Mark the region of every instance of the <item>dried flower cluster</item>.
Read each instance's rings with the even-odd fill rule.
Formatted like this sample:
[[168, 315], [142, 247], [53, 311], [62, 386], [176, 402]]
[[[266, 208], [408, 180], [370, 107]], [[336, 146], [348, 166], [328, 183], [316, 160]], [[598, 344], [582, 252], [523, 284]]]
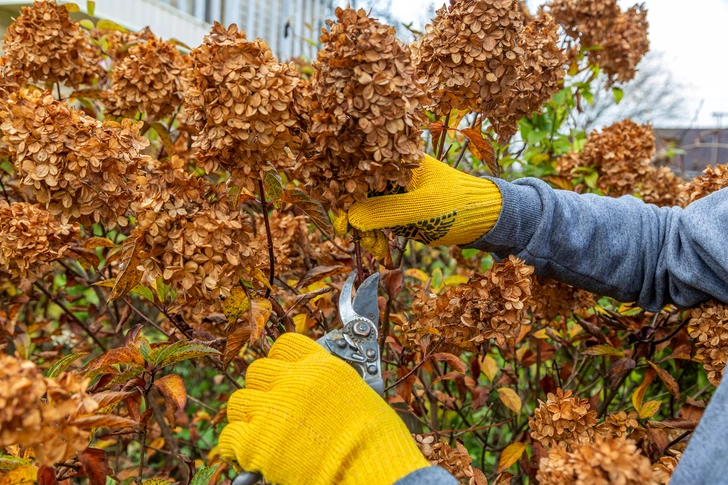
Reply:
[[621, 411], [607, 415], [604, 421], [597, 426], [596, 432], [606, 437], [618, 437], [627, 436], [629, 431], [639, 427], [639, 424], [637, 420], [638, 414], [637, 412], [632, 412], [628, 413], [622, 410]]
[[413, 436], [417, 445], [422, 453], [432, 466], [440, 466], [446, 470], [463, 484], [472, 485], [487, 485], [487, 481], [483, 473], [472, 466], [472, 460], [467, 450], [460, 441], [456, 441], [456, 447], [454, 448], [447, 443], [439, 440], [433, 435], [415, 435]]
[[565, 392], [561, 389], [557, 389], [557, 394], [549, 393], [546, 402], [539, 400], [540, 405], [534, 412], [534, 416], [529, 418], [529, 426], [531, 430], [531, 437], [546, 447], [560, 447], [572, 450], [577, 444], [590, 442], [594, 439], [596, 423], [596, 411], [590, 411], [590, 405], [588, 400], [573, 396], [570, 390]]
[[703, 174], [697, 177], [689, 183], [683, 186], [682, 190], [679, 197], [680, 205], [685, 206], [714, 192], [722, 189], [728, 187], [728, 164], [723, 165], [709, 166], [704, 170]]
[[552, 279], [533, 276], [531, 309], [535, 318], [546, 320], [549, 323], [555, 321], [556, 317], [561, 317], [563, 322], [573, 313], [583, 317], [589, 309], [596, 306], [596, 295], [585, 290], [579, 289]]
[[256, 255], [249, 245], [253, 228], [242, 218], [240, 211], [230, 207], [226, 194], [202, 178], [196, 177], [184, 171], [182, 159], [175, 157], [168, 161], [160, 162], [140, 182], [140, 199], [132, 205], [137, 218], [137, 224], [131, 233], [130, 240], [136, 245], [132, 250], [152, 280], [162, 275], [165, 282], [178, 292], [181, 299], [196, 310], [208, 309], [213, 311], [219, 308], [221, 295], [226, 296], [242, 277], [257, 268]]
[[187, 66], [188, 57], [182, 56], [175, 45], [161, 40], [150, 34], [147, 39], [132, 46], [125, 57], [114, 65], [111, 90], [106, 100], [109, 113], [113, 115], [134, 118], [138, 112], [154, 120], [158, 120], [172, 114], [182, 103], [182, 73]]
[[568, 35], [579, 42], [583, 49], [588, 49], [587, 54], [591, 64], [598, 64], [608, 77], [610, 84], [616, 82], [627, 82], [634, 78], [637, 65], [649, 49], [647, 13], [643, 5], [635, 5], [623, 13], [615, 0], [554, 0], [548, 4], [549, 10], [559, 24], [563, 26]]
[[536, 478], [541, 485], [561, 485], [565, 484], [584, 485], [655, 485], [659, 483], [648, 458], [639, 451], [634, 441], [622, 437], [614, 438], [605, 438], [600, 436], [592, 443], [586, 443], [574, 446], [573, 451], [569, 452], [560, 447], [553, 447], [546, 458], [542, 458]]
[[0, 447], [15, 445], [33, 448], [40, 463], [54, 463], [62, 461], [75, 452], [85, 449], [88, 444], [88, 432], [67, 424], [67, 417], [77, 411], [80, 406], [88, 406], [93, 408], [95, 401], [86, 397], [84, 384], [79, 382], [72, 374], [64, 373], [55, 380], [44, 378], [42, 371], [33, 362], [20, 360], [10, 356], [2, 356], [0, 360]]
[[688, 325], [688, 333], [694, 340], [694, 345], [696, 349], [695, 360], [702, 362], [703, 366], [707, 373], [708, 380], [717, 387], [722, 378], [728, 357], [728, 307], [714, 301], [710, 301], [690, 311], [691, 320]]
[[110, 228], [128, 225], [126, 214], [133, 196], [131, 185], [138, 166], [148, 159], [140, 153], [149, 145], [149, 141], [139, 134], [143, 124], [126, 119], [120, 124], [106, 120], [103, 124], [78, 110], [71, 109], [66, 103], [56, 101], [48, 91], [30, 90], [24, 88], [0, 103], [0, 128], [22, 182], [34, 191], [38, 202], [46, 206], [50, 212], [65, 224], [71, 221], [77, 221], [84, 225], [99, 222]]
[[653, 469], [655, 476], [656, 483], [662, 485], [668, 485], [682, 455], [680, 452], [674, 452], [676, 456], [664, 456], [660, 458], [660, 460], [653, 465]]
[[417, 74], [433, 97], [435, 113], [448, 113], [450, 109], [472, 109], [486, 116], [500, 136], [507, 137], [517, 132], [516, 120], [537, 110], [556, 92], [565, 73], [563, 67], [567, 56], [557, 48], [558, 36], [557, 27], [550, 16], [543, 14], [524, 26], [524, 12], [516, 0], [481, 0], [459, 1], [451, 0], [449, 7], [442, 7], [425, 34], [413, 46], [413, 57], [417, 70]]
[[514, 256], [510, 256], [508, 260], [495, 264], [485, 275], [476, 275], [466, 284], [447, 288], [441, 295], [432, 295], [425, 288], [416, 294], [412, 309], [414, 320], [402, 328], [405, 338], [412, 343], [417, 343], [424, 334], [438, 334], [447, 338], [448, 342], [464, 350], [475, 350], [487, 343], [490, 339], [494, 339], [499, 346], [504, 346], [507, 340], [518, 337], [531, 293], [531, 276], [533, 268]]
[[51, 262], [61, 258], [67, 251], [79, 233], [78, 225], [62, 224], [55, 220], [49, 212], [36, 205], [21, 202], [10, 204], [0, 199], [0, 267], [16, 278], [33, 278], [48, 270]]
[[664, 207], [672, 207], [680, 204], [680, 196], [683, 192], [684, 182], [670, 167], [657, 167], [648, 171], [641, 184], [639, 192], [645, 202], [651, 204]]
[[63, 83], [69, 86], [77, 87], [83, 84], [90, 84], [105, 72], [100, 64], [101, 55], [78, 23], [70, 20], [66, 8], [49, 1], [35, 1], [32, 6], [24, 7], [19, 17], [8, 28], [4, 38], [3, 49], [11, 65], [29, 79], [41, 83]]
[[314, 143], [312, 150], [299, 166], [300, 177], [311, 182], [315, 195], [326, 200], [333, 206], [345, 209], [356, 199], [362, 200], [370, 190], [382, 192], [391, 181], [405, 187], [411, 177], [411, 171], [422, 158], [422, 126], [427, 122], [423, 109], [428, 99], [415, 79], [409, 48], [397, 39], [395, 29], [367, 16], [366, 11], [336, 8], [337, 22], [328, 21], [329, 30], [322, 29], [321, 41], [322, 47], [314, 64], [314, 74], [311, 80], [308, 131]]
[[285, 148], [294, 142], [293, 129], [296, 123], [292, 105], [295, 89], [300, 80], [298, 72], [293, 64], [282, 64], [276, 61], [267, 43], [260, 39], [248, 42], [244, 33], [233, 24], [227, 29], [217, 22], [203, 44], [190, 53], [192, 67], [187, 72], [185, 102], [189, 122], [199, 131], [194, 143], [197, 164], [210, 173], [221, 167], [231, 172], [234, 179], [251, 190], [257, 191], [257, 179], [261, 170], [267, 170], [270, 162], [278, 166], [291, 164]]

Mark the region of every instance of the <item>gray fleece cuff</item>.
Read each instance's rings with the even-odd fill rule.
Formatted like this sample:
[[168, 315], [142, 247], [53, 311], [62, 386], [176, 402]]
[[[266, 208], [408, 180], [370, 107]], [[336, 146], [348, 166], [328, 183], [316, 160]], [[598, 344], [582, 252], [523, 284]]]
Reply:
[[459, 485], [459, 483], [454, 477], [441, 467], [434, 466], [433, 466], [417, 470], [398, 480], [394, 485]]
[[519, 252], [528, 246], [542, 217], [543, 210], [541, 198], [537, 189], [529, 184], [531, 179], [524, 179], [511, 183], [495, 178], [488, 178], [497, 185], [501, 193], [502, 205], [499, 217], [493, 228], [486, 234], [470, 244], [461, 247], [465, 249], [473, 248], [488, 252], [493, 252], [502, 257]]

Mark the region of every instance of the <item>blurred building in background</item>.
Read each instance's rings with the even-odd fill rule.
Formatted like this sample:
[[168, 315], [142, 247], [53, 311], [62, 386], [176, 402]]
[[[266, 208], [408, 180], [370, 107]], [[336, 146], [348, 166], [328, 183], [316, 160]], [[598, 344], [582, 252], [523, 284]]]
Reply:
[[[260, 37], [267, 41], [279, 60], [287, 60], [301, 55], [311, 60], [316, 54], [319, 33], [325, 19], [331, 17], [335, 1], [331, 0], [96, 0], [94, 17], [112, 20], [134, 31], [147, 27], [164, 39], [175, 38], [192, 47], [199, 45], [210, 30], [211, 25], [215, 20], [226, 26], [233, 23], [246, 32], [249, 39]], [[29, 5], [33, 1], [0, 0], [0, 35], [4, 35], [5, 30], [17, 15], [22, 6]], [[82, 12], [86, 12], [86, 0], [75, 0]]]

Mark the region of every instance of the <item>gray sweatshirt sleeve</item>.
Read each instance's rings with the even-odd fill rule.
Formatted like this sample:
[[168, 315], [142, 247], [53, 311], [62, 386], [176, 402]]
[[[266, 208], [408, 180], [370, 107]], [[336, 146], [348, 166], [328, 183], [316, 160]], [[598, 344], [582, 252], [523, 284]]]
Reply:
[[466, 247], [492, 252], [501, 259], [513, 253], [535, 267], [537, 275], [556, 279], [601, 295], [611, 296], [620, 301], [635, 301], [644, 308], [655, 312], [670, 302], [682, 307], [691, 307], [713, 298], [728, 303], [728, 189], [720, 190], [684, 208], [659, 208], [630, 196], [614, 198], [556, 190], [540, 180], [527, 178], [511, 183], [498, 179], [492, 179], [500, 188], [503, 200], [501, 214], [495, 226], [484, 236]]
[[397, 481], [394, 485], [459, 485], [459, 482], [443, 468], [435, 466], [432, 466], [427, 468], [423, 468], [411, 473]]

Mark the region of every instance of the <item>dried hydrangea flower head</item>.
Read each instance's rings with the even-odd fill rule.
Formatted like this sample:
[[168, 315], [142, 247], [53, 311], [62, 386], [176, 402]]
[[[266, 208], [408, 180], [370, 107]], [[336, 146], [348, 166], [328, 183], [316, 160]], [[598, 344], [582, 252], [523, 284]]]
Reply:
[[655, 151], [655, 141], [651, 125], [638, 125], [629, 118], [606, 127], [600, 132], [595, 131], [590, 134], [582, 153], [572, 152], [559, 159], [558, 172], [570, 178], [579, 175], [573, 170], [577, 168], [595, 167], [599, 175], [598, 186], [605, 194], [612, 196], [630, 195], [636, 193], [642, 181], [653, 168], [650, 163]]
[[597, 49], [588, 49], [587, 55], [591, 64], [598, 64], [608, 77], [610, 85], [615, 82], [627, 82], [634, 78], [637, 65], [649, 49], [647, 13], [643, 5], [635, 5], [623, 13], [615, 0], [554, 0], [546, 5], [558, 23], [563, 26], [568, 35], [579, 42], [582, 48], [601, 47]]
[[92, 413], [97, 405], [85, 392], [85, 385], [77, 380], [73, 374], [67, 373], [61, 374], [56, 380], [44, 378], [43, 373], [34, 363], [3, 355], [0, 359], [0, 447], [15, 445], [34, 449], [38, 463], [47, 463], [51, 464], [63, 461], [76, 452], [81, 451], [88, 446], [88, 432], [67, 424], [67, 417], [76, 412], [81, 407]]
[[33, 81], [45, 84], [63, 83], [74, 88], [84, 84], [90, 84], [105, 73], [100, 63], [101, 55], [79, 24], [69, 19], [66, 7], [50, 1], [35, 1], [32, 6], [22, 8], [21, 14], [8, 28], [4, 38], [3, 49], [12, 66], [22, 72], [25, 77]]
[[260, 170], [269, 170], [269, 163], [279, 166], [292, 163], [286, 149], [295, 141], [292, 131], [297, 121], [292, 109], [293, 93], [300, 79], [295, 65], [278, 63], [267, 43], [261, 39], [248, 41], [244, 32], [238, 30], [234, 23], [227, 29], [216, 22], [210, 34], [205, 38], [204, 43], [190, 53], [192, 67], [187, 71], [185, 97], [188, 120], [199, 132], [194, 141], [197, 164], [209, 174], [221, 167], [230, 172], [236, 183], [256, 192]]
[[561, 485], [565, 484], [584, 485], [658, 485], [657, 475], [653, 470], [649, 459], [639, 451], [634, 441], [622, 437], [612, 438], [606, 438], [598, 436], [593, 443], [586, 443], [575, 446], [573, 451], [569, 452], [559, 447], [552, 448], [547, 457], [541, 459], [539, 469], [536, 478], [541, 485]]
[[714, 301], [710, 301], [690, 311], [691, 320], [688, 325], [688, 333], [694, 340], [694, 345], [696, 349], [695, 360], [701, 362], [707, 374], [708, 379], [713, 385], [718, 386], [724, 373], [728, 356], [728, 306]]
[[676, 456], [664, 456], [660, 458], [660, 460], [653, 465], [653, 470], [655, 473], [655, 479], [658, 485], [668, 485], [680, 459], [682, 457], [682, 453], [673, 451]]
[[435, 104], [433, 108], [437, 114], [446, 114], [452, 109], [471, 109], [487, 117], [500, 137], [507, 138], [517, 131], [517, 120], [539, 109], [557, 91], [565, 73], [563, 67], [567, 56], [557, 47], [558, 37], [557, 27], [552, 18], [540, 11], [538, 18], [530, 18], [527, 25], [522, 3], [515, 0], [451, 0], [449, 6], [441, 8], [426, 33], [413, 46], [413, 59], [417, 69], [417, 74], [432, 95]]
[[119, 62], [115, 63], [111, 76], [113, 82], [109, 95], [105, 101], [109, 113], [115, 116], [134, 118], [138, 112], [153, 120], [158, 120], [172, 114], [182, 103], [182, 73], [188, 65], [187, 56], [183, 56], [175, 45], [165, 42], [151, 34], [146, 39], [140, 41], [128, 49], [128, 54]]
[[63, 257], [79, 233], [78, 225], [64, 224], [57, 221], [50, 212], [36, 205], [23, 202], [9, 204], [4, 200], [0, 200], [0, 267], [16, 278], [29, 278], [33, 279], [48, 270], [50, 263]]
[[0, 102], [0, 130], [12, 156], [17, 172], [23, 183], [33, 190], [38, 201], [64, 224], [77, 221], [84, 225], [100, 222], [110, 229], [117, 225], [124, 226], [128, 225], [127, 212], [133, 196], [130, 183], [136, 175], [137, 167], [148, 159], [142, 152], [150, 142], [139, 133], [144, 123], [124, 119], [121, 124], [109, 121], [102, 123], [78, 110], [72, 109], [64, 102], [56, 101], [50, 93], [23, 88]]
[[219, 311], [221, 307], [220, 295], [227, 296], [242, 277], [253, 280], [249, 273], [258, 267], [257, 256], [249, 245], [253, 230], [238, 210], [230, 205], [223, 187], [217, 188], [205, 179], [190, 174], [183, 169], [184, 162], [175, 156], [170, 160], [160, 162], [139, 180], [139, 199], [132, 207], [138, 219], [129, 239], [137, 246], [132, 250], [146, 271], [148, 278], [154, 280], [160, 276], [179, 294], [179, 298], [197, 311]]
[[485, 275], [475, 275], [468, 283], [448, 288], [439, 295], [432, 295], [426, 288], [416, 293], [412, 308], [414, 319], [401, 328], [405, 341], [412, 345], [418, 345], [423, 336], [434, 332], [444, 336], [449, 344], [453, 344], [463, 350], [483, 350], [491, 338], [500, 346], [506, 345], [507, 340], [518, 336], [527, 310], [527, 305], [531, 295], [531, 276], [533, 268], [514, 256], [510, 256], [508, 260], [495, 264]]
[[680, 205], [680, 195], [682, 194], [685, 183], [670, 167], [662, 166], [664, 167], [652, 167], [646, 174], [639, 189], [640, 194], [646, 203], [664, 207], [671, 207]]
[[546, 447], [556, 446], [571, 449], [577, 444], [591, 442], [595, 436], [596, 416], [596, 411], [590, 411], [590, 405], [588, 399], [580, 399], [576, 396], [572, 397], [572, 392], [558, 389], [556, 394], [548, 393], [546, 402], [539, 400], [540, 405], [534, 412], [534, 416], [529, 418], [529, 426], [531, 430], [531, 437]]
[[614, 437], [627, 436], [629, 431], [639, 427], [639, 422], [637, 421], [638, 413], [633, 411], [633, 412], [628, 413], [623, 410], [619, 411], [620, 412], [608, 414], [603, 422], [598, 425], [596, 429], [599, 434], [609, 437]]
[[728, 164], [723, 165], [709, 166], [704, 170], [703, 174], [697, 177], [683, 187], [679, 196], [680, 205], [685, 206], [714, 192], [722, 189], [728, 187]]
[[418, 447], [424, 456], [432, 466], [439, 466], [443, 468], [447, 471], [461, 483], [477, 485], [487, 485], [487, 481], [480, 470], [473, 468], [472, 461], [473, 461], [464, 445], [458, 440], [454, 448], [447, 443], [438, 439], [433, 435], [419, 435], [415, 434], [413, 436]]
[[550, 323], [560, 316], [563, 322], [573, 313], [584, 317], [587, 310], [596, 306], [596, 295], [585, 290], [579, 289], [553, 279], [533, 276], [531, 310], [535, 318], [543, 319]]
[[315, 195], [328, 201], [331, 206], [346, 209], [355, 199], [362, 200], [369, 191], [383, 192], [392, 181], [403, 187], [411, 180], [411, 171], [422, 158], [422, 127], [427, 122], [423, 111], [428, 99], [415, 79], [409, 48], [397, 39], [395, 29], [367, 16], [366, 11], [336, 8], [337, 22], [328, 21], [329, 30], [323, 29], [320, 38], [322, 47], [315, 62], [310, 88], [310, 116], [308, 132], [315, 145], [299, 167], [300, 176], [309, 181]]

